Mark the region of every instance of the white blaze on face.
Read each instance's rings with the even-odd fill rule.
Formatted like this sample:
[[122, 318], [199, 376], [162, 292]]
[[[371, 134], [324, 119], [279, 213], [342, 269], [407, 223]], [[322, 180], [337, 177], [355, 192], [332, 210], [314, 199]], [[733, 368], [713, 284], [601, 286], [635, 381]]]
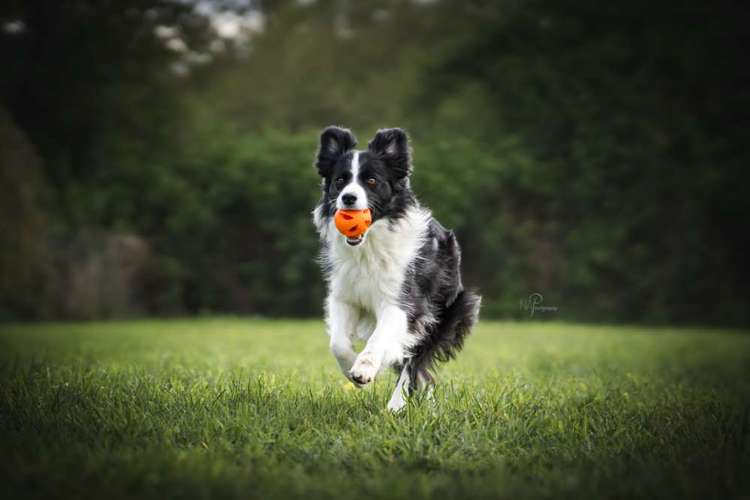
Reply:
[[[362, 210], [368, 208], [367, 192], [366, 192], [360, 183], [359, 174], [360, 165], [359, 163], [360, 151], [354, 151], [351, 163], [351, 178], [349, 182], [342, 190], [337, 199], [337, 203], [336, 204], [338, 209], [349, 209]], [[342, 197], [347, 194], [350, 194], [356, 197], [356, 202], [352, 205], [345, 205], [342, 200]]]

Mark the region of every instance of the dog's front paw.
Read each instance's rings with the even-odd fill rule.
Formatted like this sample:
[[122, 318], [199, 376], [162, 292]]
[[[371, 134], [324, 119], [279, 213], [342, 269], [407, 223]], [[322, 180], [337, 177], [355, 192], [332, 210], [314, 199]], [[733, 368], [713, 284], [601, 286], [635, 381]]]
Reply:
[[353, 366], [349, 373], [351, 379], [358, 384], [364, 385], [372, 381], [375, 377], [380, 367], [379, 364], [374, 356], [368, 353], [363, 353], [357, 357]]

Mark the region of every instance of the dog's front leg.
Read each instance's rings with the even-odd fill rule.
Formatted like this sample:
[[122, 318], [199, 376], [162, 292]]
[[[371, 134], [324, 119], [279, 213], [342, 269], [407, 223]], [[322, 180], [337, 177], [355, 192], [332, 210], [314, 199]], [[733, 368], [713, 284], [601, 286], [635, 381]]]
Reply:
[[352, 340], [360, 314], [358, 310], [350, 305], [329, 297], [327, 304], [327, 315], [328, 331], [330, 338], [329, 348], [336, 359], [344, 375], [351, 379], [350, 370], [356, 358], [356, 353], [353, 348]]
[[377, 324], [375, 329], [362, 352], [358, 355], [350, 372], [351, 378], [359, 384], [367, 384], [373, 380], [381, 368], [403, 360], [408, 342], [408, 322], [406, 312], [397, 306], [390, 305], [383, 308], [377, 315]]

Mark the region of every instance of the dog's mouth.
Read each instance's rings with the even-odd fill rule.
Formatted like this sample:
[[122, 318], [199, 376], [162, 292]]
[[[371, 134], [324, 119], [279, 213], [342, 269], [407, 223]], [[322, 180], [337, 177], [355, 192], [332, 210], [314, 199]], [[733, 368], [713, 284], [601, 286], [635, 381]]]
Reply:
[[364, 240], [364, 235], [361, 235], [355, 238], [349, 237], [345, 237], [346, 243], [350, 246], [354, 247], [360, 245]]

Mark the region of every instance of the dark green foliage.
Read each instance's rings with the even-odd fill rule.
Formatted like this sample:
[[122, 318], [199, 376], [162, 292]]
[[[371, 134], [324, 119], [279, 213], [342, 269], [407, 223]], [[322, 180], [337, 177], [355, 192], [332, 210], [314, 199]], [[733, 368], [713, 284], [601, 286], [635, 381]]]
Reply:
[[[750, 213], [746, 168], [748, 155], [737, 149], [750, 118], [750, 102], [745, 83], [750, 76], [741, 47], [749, 40], [736, 5], [723, 1], [717, 5], [687, 6], [679, 2], [619, 2], [602, 8], [598, 2], [570, 2], [546, 2], [489, 8], [477, 34], [434, 65], [424, 80], [427, 92], [417, 101], [422, 108], [451, 98], [464, 88], [478, 89], [492, 108], [500, 114], [487, 129], [493, 133], [516, 134], [533, 161], [524, 166], [522, 176], [509, 176], [497, 184], [502, 216], [512, 222], [505, 232], [515, 233], [535, 257], [521, 281], [539, 290], [550, 290], [549, 297], [574, 309], [577, 317], [728, 322], [747, 322], [746, 296], [748, 231], [740, 230]], [[519, 235], [514, 226], [530, 231]]]
[[42, 174], [39, 160], [27, 138], [2, 108], [0, 109], [0, 195], [0, 277], [0, 319], [11, 317], [32, 318], [44, 315], [44, 280], [48, 263], [47, 238], [47, 218], [45, 212], [46, 185]]
[[[378, 128], [400, 126], [412, 134], [415, 161], [414, 188], [445, 225], [455, 228], [464, 249], [466, 282], [483, 290], [485, 316], [519, 316], [519, 302], [535, 291], [559, 309], [555, 316], [587, 320], [748, 324], [747, 259], [749, 202], [745, 137], [749, 122], [746, 8], [735, 1], [690, 6], [677, 3], [565, 1], [435, 2], [264, 2], [264, 28], [243, 47], [225, 41], [223, 53], [207, 50], [216, 39], [207, 19], [184, 2], [69, 2], [12, 2], [0, 10], [0, 21], [23, 19], [27, 28], [23, 34], [0, 33], [3, 102], [42, 160], [41, 189], [50, 184], [49, 246], [46, 284], [26, 284], [20, 294], [47, 289], [45, 297], [68, 296], [73, 278], [99, 260], [100, 243], [127, 235], [141, 239], [148, 252], [115, 304], [79, 308], [2, 299], [2, 314], [21, 317], [92, 317], [123, 314], [228, 311], [274, 315], [319, 315], [323, 287], [315, 263], [316, 241], [308, 216], [318, 194], [312, 163], [319, 131], [331, 123], [353, 128], [363, 146]], [[176, 27], [191, 52], [211, 54], [210, 64], [190, 66], [189, 76], [177, 76], [171, 68], [184, 63], [185, 53], [169, 51], [153, 32], [159, 25]]]

